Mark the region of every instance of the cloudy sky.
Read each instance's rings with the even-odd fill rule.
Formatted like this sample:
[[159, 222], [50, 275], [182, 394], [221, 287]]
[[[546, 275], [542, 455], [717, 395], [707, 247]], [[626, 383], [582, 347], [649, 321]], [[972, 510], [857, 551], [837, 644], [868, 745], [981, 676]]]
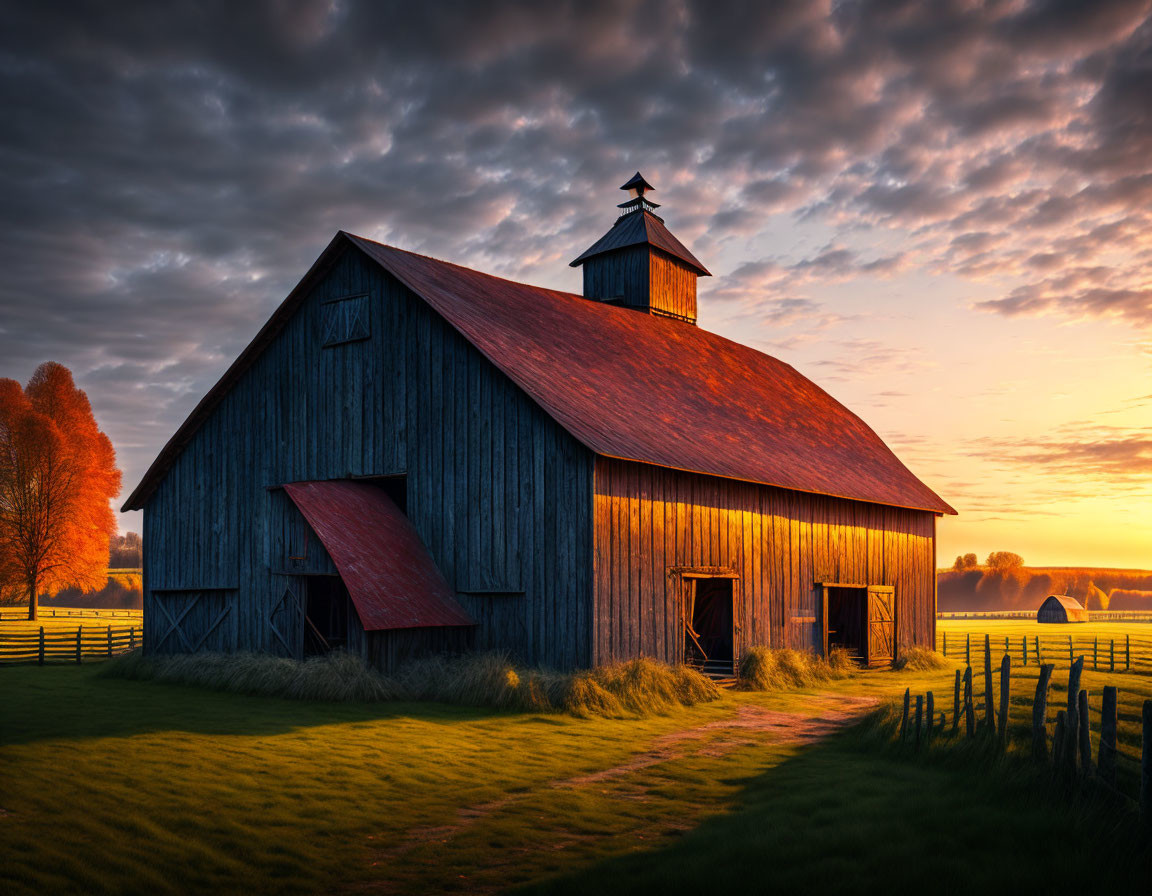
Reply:
[[0, 221], [0, 375], [25, 381], [39, 362], [52, 358], [72, 368], [117, 447], [128, 493], [178, 423], [233, 359], [339, 228], [527, 282], [579, 291], [579, 273], [566, 265], [612, 224], [620, 184], [639, 168], [655, 185], [668, 225], [715, 274], [701, 283], [701, 324], [787, 360], [862, 415], [914, 470], [962, 512], [940, 523], [940, 557], [1013, 549], [1035, 564], [1073, 563], [1152, 567], [1152, 26], [1148, 0], [1078, 2], [595, 2], [526, 4], [408, 3], [307, 0], [37, 3], [0, 11]]

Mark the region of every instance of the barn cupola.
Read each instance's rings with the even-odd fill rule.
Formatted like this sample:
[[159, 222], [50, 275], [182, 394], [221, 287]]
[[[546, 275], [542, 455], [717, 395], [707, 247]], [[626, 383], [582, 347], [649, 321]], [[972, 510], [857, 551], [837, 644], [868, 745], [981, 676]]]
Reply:
[[586, 298], [616, 304], [657, 315], [695, 323], [697, 318], [696, 283], [698, 277], [711, 275], [667, 228], [655, 211], [659, 206], [645, 196], [654, 188], [638, 173], [620, 188], [629, 192], [630, 199], [619, 205], [621, 213], [611, 229], [593, 245], [571, 263], [572, 267], [583, 266], [583, 293]]

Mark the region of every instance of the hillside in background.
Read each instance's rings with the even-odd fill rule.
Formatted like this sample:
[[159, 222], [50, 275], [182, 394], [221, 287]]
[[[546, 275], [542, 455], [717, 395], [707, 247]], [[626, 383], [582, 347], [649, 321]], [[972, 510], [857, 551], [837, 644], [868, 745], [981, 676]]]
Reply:
[[1070, 594], [1091, 610], [1131, 610], [1152, 611], [1152, 571], [1097, 568], [1055, 567], [1022, 567], [1010, 570], [996, 570], [986, 567], [963, 570], [938, 570], [938, 608], [942, 611], [1001, 610], [1036, 610], [1048, 594]]

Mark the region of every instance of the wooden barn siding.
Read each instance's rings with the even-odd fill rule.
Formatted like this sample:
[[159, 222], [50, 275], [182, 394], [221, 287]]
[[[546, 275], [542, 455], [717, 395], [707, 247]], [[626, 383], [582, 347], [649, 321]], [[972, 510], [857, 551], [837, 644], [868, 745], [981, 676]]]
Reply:
[[364, 633], [363, 655], [371, 665], [387, 673], [393, 672], [410, 660], [436, 653], [456, 654], [472, 649], [474, 645], [474, 632], [471, 628], [448, 627], [444, 628], [419, 628], [369, 632]]
[[614, 300], [620, 304], [634, 306], [647, 304], [649, 292], [649, 249], [644, 246], [635, 246], [589, 259], [583, 266], [584, 296], [601, 300]]
[[604, 300], [615, 300], [620, 304], [631, 307], [650, 308], [695, 321], [697, 316], [696, 295], [697, 275], [681, 263], [662, 253], [656, 252], [646, 246], [638, 246], [591, 259], [583, 264], [584, 296]]
[[595, 663], [642, 655], [678, 660], [682, 634], [669, 566], [720, 566], [734, 569], [740, 580], [740, 644], [811, 649], [817, 647], [818, 623], [792, 621], [796, 617], [819, 617], [817, 581], [888, 585], [896, 588], [899, 645], [932, 645], [935, 631], [935, 519], [933, 514], [836, 499], [599, 457], [595, 468]]
[[[590, 654], [592, 457], [416, 296], [356, 251], [348, 250], [327, 272], [285, 327], [194, 436], [145, 507], [145, 626], [154, 624], [153, 589], [227, 587], [237, 607], [236, 643], [239, 649], [273, 650], [278, 647], [267, 618], [282, 596], [285, 527], [295, 511], [273, 487], [286, 482], [407, 473], [407, 512], [450, 584], [462, 592], [493, 591], [499, 595], [461, 594], [459, 599], [480, 623], [476, 645], [506, 647], [527, 661], [564, 666], [587, 665]], [[321, 305], [327, 299], [367, 293], [371, 338], [321, 349]], [[317, 539], [311, 539], [309, 563], [322, 572], [332, 568]], [[457, 643], [458, 633], [445, 632], [445, 644]]]
[[144, 617], [144, 638], [156, 652], [167, 653], [195, 650], [230, 652], [237, 647], [237, 624], [235, 592], [229, 590], [181, 591], [154, 592], [152, 596], [154, 613]]
[[650, 256], [649, 282], [650, 286], [651, 304], [653, 308], [695, 322], [697, 318], [697, 274], [678, 261], [661, 253], [653, 252]]

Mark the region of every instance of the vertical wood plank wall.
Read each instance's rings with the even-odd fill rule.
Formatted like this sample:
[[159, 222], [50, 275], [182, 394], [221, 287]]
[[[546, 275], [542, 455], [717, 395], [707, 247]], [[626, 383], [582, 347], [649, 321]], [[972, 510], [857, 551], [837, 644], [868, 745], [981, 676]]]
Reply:
[[583, 296], [600, 300], [616, 301], [620, 304], [633, 306], [646, 305], [648, 296], [649, 251], [646, 246], [635, 246], [591, 258], [582, 265], [583, 279]]
[[895, 586], [899, 645], [932, 645], [935, 627], [935, 518], [934, 514], [842, 500], [677, 471], [620, 460], [596, 458], [594, 494], [595, 663], [604, 663], [641, 654], [676, 661], [683, 632], [673, 591], [678, 580], [668, 575], [668, 567], [718, 566], [734, 569], [741, 583], [740, 644], [820, 650], [818, 581]]
[[678, 260], [643, 245], [624, 249], [590, 259], [583, 264], [584, 296], [601, 300], [615, 300], [622, 305], [639, 308], [651, 308], [656, 311], [695, 321], [697, 317], [697, 273]]
[[658, 252], [652, 252], [650, 257], [649, 284], [651, 299], [651, 307], [657, 311], [695, 322], [697, 318], [697, 274], [679, 261]]
[[[146, 636], [162, 634], [165, 622], [155, 608], [155, 589], [215, 590], [236, 608], [233, 649], [276, 650], [268, 619], [284, 591], [283, 569], [286, 508], [282, 494], [267, 488], [289, 482], [362, 476], [407, 475], [407, 513], [463, 605], [481, 625], [468, 635], [478, 647], [501, 646], [524, 661], [564, 666], [588, 665], [591, 659], [591, 510], [592, 456], [415, 295], [355, 249], [347, 249], [309, 293], [284, 328], [198, 430], [148, 502], [144, 511]], [[322, 302], [355, 294], [367, 294], [370, 338], [322, 349]], [[364, 650], [381, 661], [436, 642], [435, 630], [415, 636], [363, 638]], [[445, 646], [459, 645], [461, 631], [444, 630]], [[319, 553], [317, 571], [330, 569], [325, 555]]]

